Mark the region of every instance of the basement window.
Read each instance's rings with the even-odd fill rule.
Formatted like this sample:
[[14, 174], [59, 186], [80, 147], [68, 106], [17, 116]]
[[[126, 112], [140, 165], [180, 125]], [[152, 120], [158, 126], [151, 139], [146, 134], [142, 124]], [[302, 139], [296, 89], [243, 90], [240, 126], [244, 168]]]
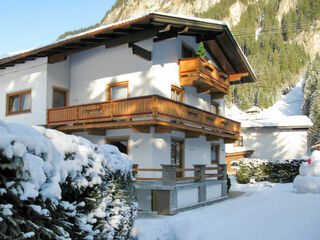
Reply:
[[17, 114], [22, 113], [27, 113], [31, 111], [31, 90], [27, 90], [25, 91], [18, 92], [16, 93], [8, 94], [7, 97], [7, 115]]

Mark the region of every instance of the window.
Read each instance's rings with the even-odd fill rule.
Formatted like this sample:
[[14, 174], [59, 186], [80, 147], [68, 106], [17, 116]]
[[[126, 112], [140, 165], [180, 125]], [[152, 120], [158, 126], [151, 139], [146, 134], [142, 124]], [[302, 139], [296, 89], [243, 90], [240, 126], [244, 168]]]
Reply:
[[175, 101], [182, 102], [183, 102], [183, 90], [180, 88], [173, 86], [171, 88], [171, 99]]
[[119, 151], [123, 153], [128, 154], [128, 139], [126, 138], [124, 139], [108, 139], [107, 142], [108, 144], [118, 147]]
[[243, 147], [243, 136], [240, 136], [240, 138], [234, 142], [233, 146], [238, 147]]
[[184, 44], [182, 44], [182, 58], [190, 58], [195, 57], [194, 50], [190, 47]]
[[211, 164], [219, 164], [220, 160], [220, 146], [216, 144], [212, 144], [211, 147]]
[[[171, 164], [176, 164], [177, 166], [177, 168], [182, 168], [184, 167], [183, 150], [183, 141], [181, 140], [171, 139]], [[183, 177], [183, 172], [179, 171], [177, 173], [177, 177]]]
[[53, 91], [53, 105], [52, 107], [54, 108], [63, 107], [67, 105], [67, 90], [62, 89], [58, 88], [54, 88]]
[[26, 113], [31, 111], [31, 90], [27, 90], [25, 91], [19, 92], [7, 95], [7, 115], [22, 113]]
[[122, 83], [109, 84], [107, 88], [108, 94], [108, 100], [114, 100], [127, 98], [129, 97], [128, 82], [120, 82]]
[[218, 116], [219, 112], [219, 104], [217, 103], [212, 103], [211, 107], [212, 105], [212, 113], [217, 114]]

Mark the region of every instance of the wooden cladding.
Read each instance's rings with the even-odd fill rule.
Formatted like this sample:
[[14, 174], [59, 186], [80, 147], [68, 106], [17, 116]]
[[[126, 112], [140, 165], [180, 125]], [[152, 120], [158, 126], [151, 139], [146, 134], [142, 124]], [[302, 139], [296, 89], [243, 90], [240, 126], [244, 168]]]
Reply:
[[222, 94], [222, 98], [224, 94], [228, 94], [230, 83], [229, 79], [227, 75], [217, 70], [213, 65], [199, 57], [193, 57], [195, 58], [181, 59], [179, 65], [179, 71], [180, 85], [185, 86], [190, 85], [196, 87], [198, 91], [198, 93], [205, 92], [211, 93], [212, 95], [217, 94], [221, 99], [221, 92]]
[[[149, 96], [125, 99], [81, 105], [50, 109], [48, 111], [47, 126], [59, 126], [67, 124], [85, 124], [92, 123], [96, 124], [103, 123], [108, 123], [109, 128], [120, 128], [136, 125], [141, 123], [141, 126], [147, 124], [147, 120], [153, 120], [152, 125], [158, 125], [161, 121], [162, 125], [168, 128], [181, 129], [187, 131], [202, 132], [208, 132], [220, 136], [226, 134], [236, 141], [240, 134], [240, 123], [209, 112], [204, 111], [194, 107], [159, 96], [155, 95]], [[79, 126], [80, 130], [82, 125], [76, 125], [69, 129], [75, 129]]]

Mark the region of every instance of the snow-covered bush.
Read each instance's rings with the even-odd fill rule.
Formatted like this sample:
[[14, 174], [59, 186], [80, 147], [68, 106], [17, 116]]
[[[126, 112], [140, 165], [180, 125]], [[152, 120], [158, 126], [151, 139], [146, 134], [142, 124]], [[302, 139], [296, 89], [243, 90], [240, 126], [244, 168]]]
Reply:
[[299, 168], [302, 163], [306, 161], [305, 159], [294, 159], [278, 161], [272, 161], [257, 159], [243, 159], [239, 161], [239, 169], [236, 174], [237, 182], [244, 184], [249, 183], [250, 179], [253, 178], [257, 181], [267, 181], [281, 183], [286, 183], [293, 182], [294, 178], [299, 174]]
[[294, 187], [298, 193], [308, 193], [306, 192], [316, 193], [320, 194], [320, 151], [316, 150], [312, 152], [310, 165], [309, 163], [303, 163], [300, 168], [299, 170], [299, 174], [294, 180]]
[[21, 124], [5, 123], [0, 120], [0, 239], [127, 239], [129, 235], [136, 214], [137, 208], [132, 180], [131, 161], [115, 147], [107, 145], [99, 146], [95, 145], [83, 138], [40, 127], [32, 127]]

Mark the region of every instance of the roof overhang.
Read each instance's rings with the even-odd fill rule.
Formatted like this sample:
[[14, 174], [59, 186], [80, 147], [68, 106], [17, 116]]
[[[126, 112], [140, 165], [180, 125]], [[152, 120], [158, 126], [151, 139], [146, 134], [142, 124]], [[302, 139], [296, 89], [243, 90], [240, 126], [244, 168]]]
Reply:
[[38, 58], [44, 57], [48, 57], [48, 62], [52, 63], [64, 60], [69, 55], [82, 51], [104, 45], [109, 48], [128, 43], [138, 42], [152, 37], [155, 42], [179, 36], [195, 36], [198, 42], [203, 42], [206, 49], [211, 58], [215, 61], [224, 72], [230, 75], [243, 74], [239, 80], [230, 82], [233, 84], [252, 82], [256, 82], [256, 77], [250, 65], [225, 22], [207, 19], [191, 18], [186, 17], [160, 13], [150, 13], [143, 16], [134, 18], [93, 29], [66, 39], [63, 39], [52, 44], [28, 51], [12, 56], [6, 58], [0, 59], [0, 70]]

